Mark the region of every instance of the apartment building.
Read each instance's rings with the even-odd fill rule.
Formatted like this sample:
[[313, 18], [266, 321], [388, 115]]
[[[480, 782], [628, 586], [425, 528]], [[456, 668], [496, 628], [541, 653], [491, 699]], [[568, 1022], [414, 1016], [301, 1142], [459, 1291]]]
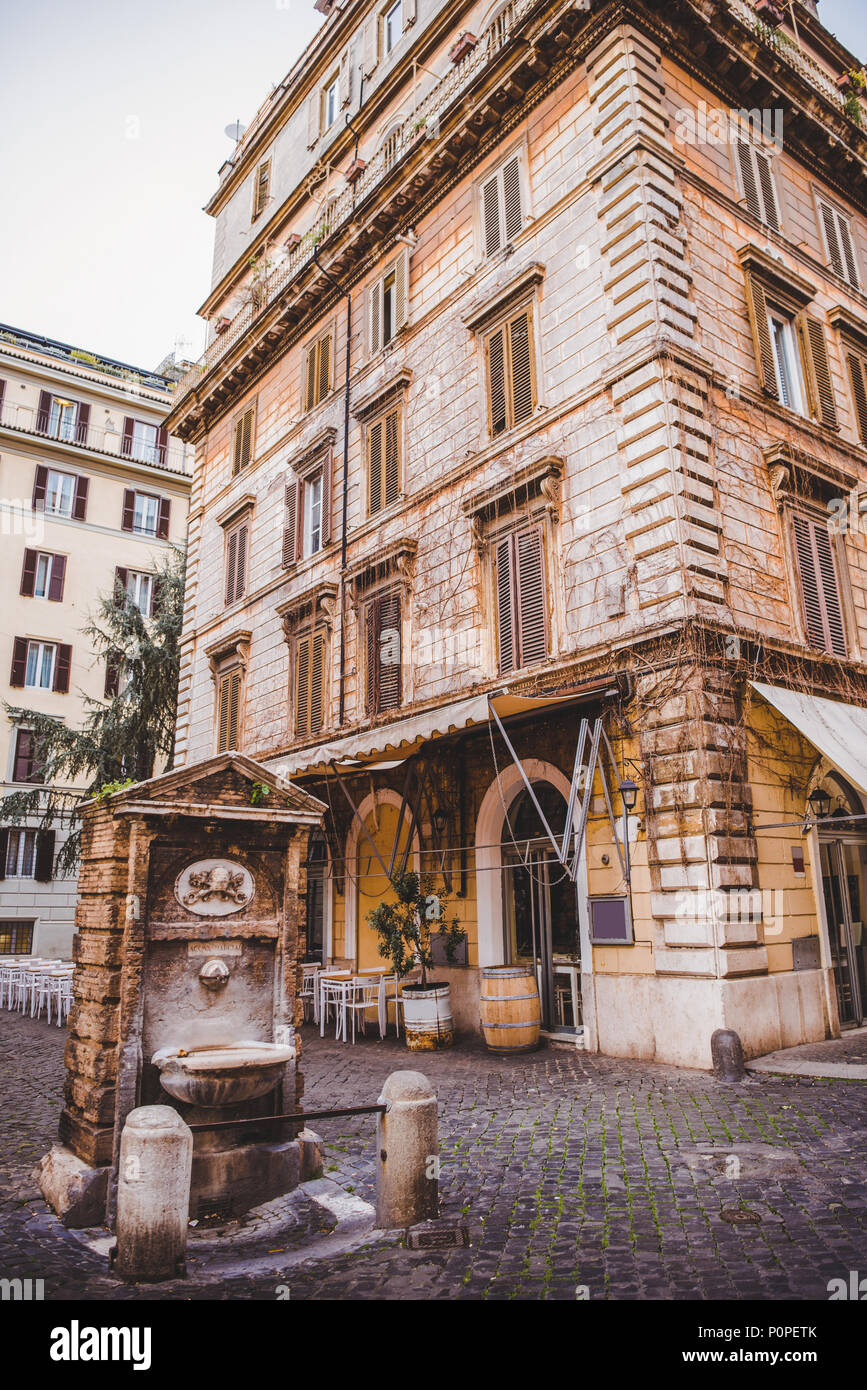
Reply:
[[[83, 630], [117, 579], [147, 615], [154, 609], [154, 569], [169, 546], [185, 544], [191, 465], [187, 445], [167, 432], [165, 423], [178, 373], [166, 364], [169, 375], [137, 369], [94, 353], [0, 324], [0, 515], [4, 581], [0, 691], [6, 707], [0, 718], [1, 796], [41, 784], [40, 769], [25, 711], [36, 710], [76, 727], [83, 717], [86, 696], [100, 700], [112, 693], [114, 676], [96, 659]], [[71, 955], [76, 893], [75, 879], [56, 876], [55, 865], [65, 828], [40, 830], [31, 825], [0, 826], [0, 951]]]
[[233, 747], [299, 782], [331, 808], [308, 861], [308, 953], [362, 968], [380, 959], [366, 913], [387, 894], [394, 867], [413, 863], [445, 889], [466, 930], [462, 959], [443, 965], [459, 1027], [477, 1028], [480, 967], [535, 961], [547, 1033], [598, 1051], [707, 1068], [714, 1029], [735, 1028], [748, 1056], [837, 1033], [867, 1011], [863, 922], [867, 913], [867, 547], [867, 140], [860, 65], [821, 24], [821, 5], [739, 0], [318, 1], [324, 26], [247, 128], [207, 208], [216, 223], [209, 347], [173, 398], [168, 427], [196, 447], [177, 758], [188, 765]]

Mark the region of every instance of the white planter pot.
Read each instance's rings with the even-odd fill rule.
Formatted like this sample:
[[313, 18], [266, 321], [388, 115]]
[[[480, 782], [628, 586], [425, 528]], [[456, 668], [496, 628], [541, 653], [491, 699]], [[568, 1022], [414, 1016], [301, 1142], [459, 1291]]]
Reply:
[[424, 990], [411, 986], [404, 986], [402, 991], [403, 1013], [407, 1047], [413, 1051], [433, 1051], [453, 1046], [454, 1036], [450, 1000], [450, 987], [447, 983], [432, 986]]

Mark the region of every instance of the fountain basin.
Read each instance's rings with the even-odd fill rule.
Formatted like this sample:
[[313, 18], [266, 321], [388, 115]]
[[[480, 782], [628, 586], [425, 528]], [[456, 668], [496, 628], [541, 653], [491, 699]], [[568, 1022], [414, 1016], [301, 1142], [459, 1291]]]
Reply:
[[285, 1065], [296, 1055], [293, 1047], [264, 1042], [240, 1041], [235, 1043], [194, 1048], [186, 1052], [181, 1047], [165, 1047], [153, 1055], [152, 1062], [159, 1068], [161, 1085], [173, 1098], [194, 1105], [207, 1108], [218, 1108], [240, 1104], [265, 1095], [278, 1085]]

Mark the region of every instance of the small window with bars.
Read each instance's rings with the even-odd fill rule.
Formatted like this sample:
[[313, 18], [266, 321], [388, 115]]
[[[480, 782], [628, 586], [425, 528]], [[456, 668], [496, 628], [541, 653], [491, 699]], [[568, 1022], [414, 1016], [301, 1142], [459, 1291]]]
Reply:
[[327, 634], [324, 626], [319, 626], [308, 632], [297, 635], [295, 646], [295, 733], [298, 737], [319, 732], [326, 722], [326, 676]]
[[402, 614], [401, 593], [395, 589], [375, 595], [368, 601], [365, 612], [366, 664], [367, 686], [366, 690], [368, 711], [372, 716], [401, 706], [402, 694]]
[[270, 195], [271, 158], [260, 162], [255, 174], [253, 197], [252, 215], [251, 219], [254, 223], [266, 208], [269, 201]]
[[860, 281], [850, 221], [840, 210], [819, 198], [818, 203], [822, 232], [828, 261], [833, 270], [850, 285], [856, 289], [860, 287]]
[[307, 348], [305, 359], [304, 398], [304, 410], [309, 413], [328, 397], [332, 388], [333, 339], [330, 330]]
[[243, 692], [243, 673], [239, 667], [220, 674], [218, 679], [217, 700], [217, 752], [221, 753], [239, 749], [241, 733], [242, 696]]
[[232, 468], [233, 476], [238, 474], [250, 463], [252, 455], [255, 420], [255, 406], [250, 406], [235, 420], [233, 438], [233, 461]]
[[524, 196], [522, 186], [521, 156], [517, 154], [509, 159], [491, 176], [484, 180], [481, 186], [481, 215], [484, 255], [490, 257], [501, 251], [518, 237], [523, 227], [524, 209]]
[[809, 646], [839, 657], [846, 657], [847, 649], [837, 554], [826, 519], [795, 511], [792, 517], [797, 567], [806, 637]]
[[0, 920], [0, 954], [9, 955], [21, 954], [26, 955], [32, 951], [34, 927], [34, 921], [27, 922], [15, 919], [16, 920]]
[[247, 577], [249, 523], [246, 518], [227, 532], [225, 544], [225, 602], [227, 606], [237, 602], [244, 597], [246, 591]]
[[373, 515], [397, 502], [400, 496], [402, 467], [401, 452], [401, 413], [399, 407], [395, 407], [369, 424], [367, 430], [368, 514]]
[[545, 542], [543, 525], [538, 523], [519, 528], [495, 540], [493, 546], [495, 598], [499, 673], [503, 674], [530, 666], [546, 659], [549, 651], [549, 628], [545, 566]]
[[493, 438], [522, 423], [533, 415], [537, 401], [533, 315], [532, 306], [525, 306], [487, 334], [484, 341], [487, 385], [489, 428]]
[[776, 231], [782, 228], [772, 160], [766, 152], [754, 144], [741, 140], [734, 142], [742, 194], [749, 212], [767, 226]]

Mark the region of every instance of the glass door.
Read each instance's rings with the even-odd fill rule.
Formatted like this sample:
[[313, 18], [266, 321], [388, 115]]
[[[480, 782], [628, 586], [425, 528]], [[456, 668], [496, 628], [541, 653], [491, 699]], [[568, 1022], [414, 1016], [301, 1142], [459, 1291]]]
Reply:
[[820, 840], [820, 860], [831, 956], [841, 1027], [861, 1024], [867, 993], [867, 963], [864, 938], [865, 886], [865, 869], [867, 865], [867, 844], [855, 840]]

